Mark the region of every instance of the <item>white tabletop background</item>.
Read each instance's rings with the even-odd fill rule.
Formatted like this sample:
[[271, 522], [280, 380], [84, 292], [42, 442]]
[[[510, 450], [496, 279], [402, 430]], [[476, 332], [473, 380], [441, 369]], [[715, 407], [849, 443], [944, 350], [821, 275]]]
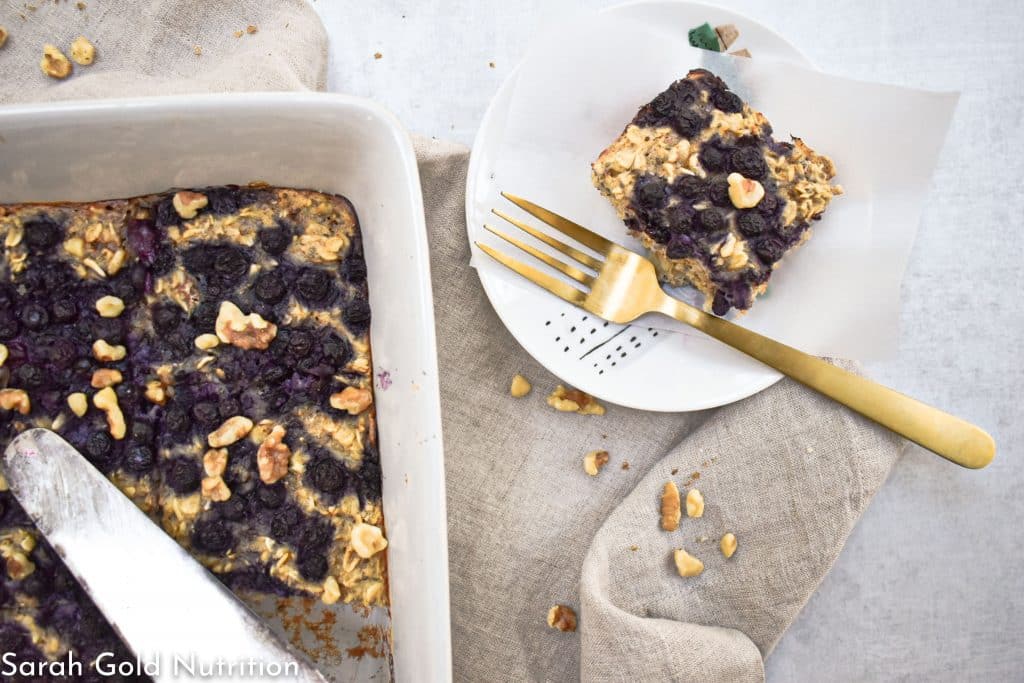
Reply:
[[[961, 100], [935, 176], [902, 290], [901, 344], [897, 359], [868, 366], [874, 378], [980, 424], [994, 434], [1000, 450], [994, 464], [979, 473], [961, 470], [916, 447], [908, 450], [850, 538], [838, 562], [766, 663], [770, 681], [957, 680], [1024, 680], [1024, 275], [1024, 6], [1014, 0], [846, 2], [728, 0], [723, 3], [782, 32], [824, 70], [846, 76], [918, 87], [962, 90]], [[391, 109], [412, 132], [471, 144], [487, 102], [524, 52], [532, 34], [559, 3], [542, 0], [423, 0], [359, 2], [316, 0], [331, 37], [330, 89], [375, 99]], [[583, 4], [597, 8], [613, 2], [592, 0]]]

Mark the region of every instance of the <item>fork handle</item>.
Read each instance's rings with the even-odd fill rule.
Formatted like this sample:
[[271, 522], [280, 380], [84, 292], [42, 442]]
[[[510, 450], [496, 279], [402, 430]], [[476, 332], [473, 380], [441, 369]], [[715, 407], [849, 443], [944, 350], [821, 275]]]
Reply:
[[874, 382], [846, 371], [823, 360], [712, 315], [665, 295], [666, 300], [657, 310], [691, 326], [773, 368], [919, 445], [963, 467], [982, 468], [989, 464], [995, 454], [995, 442], [989, 434], [975, 425]]

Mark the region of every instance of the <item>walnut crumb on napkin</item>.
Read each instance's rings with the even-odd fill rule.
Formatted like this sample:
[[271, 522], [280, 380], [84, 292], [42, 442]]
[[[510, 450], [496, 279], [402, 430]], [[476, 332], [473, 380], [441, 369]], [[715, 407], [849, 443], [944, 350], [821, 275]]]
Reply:
[[703, 516], [704, 508], [704, 497], [698, 489], [691, 489], [688, 493], [686, 499], [686, 504], [687, 516], [693, 518], [698, 518]]
[[704, 568], [702, 561], [686, 552], [683, 548], [674, 550], [673, 557], [676, 568], [681, 577], [691, 577], [699, 575], [703, 572]]
[[670, 481], [665, 483], [661, 499], [661, 528], [667, 531], [674, 531], [678, 529], [679, 522], [681, 518], [681, 506], [680, 493], [674, 482]]
[[596, 476], [599, 472], [609, 461], [609, 455], [607, 451], [601, 450], [596, 450], [587, 453], [584, 457], [583, 462], [584, 469], [587, 474], [591, 476]]
[[575, 612], [569, 607], [562, 605], [555, 605], [550, 608], [547, 617], [547, 622], [550, 627], [565, 632], [575, 632], [577, 625], [577, 618]]
[[533, 387], [526, 378], [520, 374], [516, 374], [511, 381], [510, 392], [512, 397], [519, 398], [527, 395]]
[[727, 558], [731, 558], [737, 549], [737, 540], [734, 534], [730, 532], [725, 533], [720, 540], [720, 549], [723, 555]]
[[568, 390], [559, 384], [547, 399], [548, 405], [562, 412], [572, 412], [590, 415], [603, 415], [605, 411], [604, 407], [598, 403], [589, 395], [579, 390], [574, 389]]

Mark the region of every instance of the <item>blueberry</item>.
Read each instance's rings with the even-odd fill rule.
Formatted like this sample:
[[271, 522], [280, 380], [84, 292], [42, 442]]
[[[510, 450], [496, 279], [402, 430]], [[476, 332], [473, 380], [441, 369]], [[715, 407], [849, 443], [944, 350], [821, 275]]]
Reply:
[[160, 335], [165, 335], [177, 329], [185, 317], [185, 311], [179, 306], [172, 303], [164, 303], [153, 307], [151, 315], [154, 328]]
[[18, 381], [23, 388], [33, 389], [41, 387], [46, 381], [46, 372], [41, 368], [32, 364], [23, 364], [15, 373]]
[[50, 219], [45, 217], [38, 218], [29, 220], [24, 223], [24, 242], [31, 248], [41, 250], [50, 248], [56, 245], [61, 239], [62, 228]]
[[198, 549], [213, 554], [221, 554], [230, 549], [234, 543], [234, 538], [226, 522], [215, 519], [207, 519], [196, 522], [192, 535], [192, 543]]
[[248, 272], [250, 265], [249, 260], [243, 252], [238, 248], [225, 246], [219, 249], [214, 258], [214, 272], [225, 280], [232, 283], [236, 282], [245, 276]]
[[201, 475], [199, 465], [195, 462], [185, 458], [177, 458], [170, 461], [167, 466], [165, 479], [167, 483], [177, 494], [182, 495], [190, 494], [199, 488]]
[[8, 311], [2, 311], [0, 314], [0, 340], [7, 340], [17, 336], [20, 326], [14, 315]]
[[[163, 275], [169, 273], [173, 268], [176, 261], [176, 257], [174, 251], [169, 246], [160, 244], [156, 249], [156, 252], [150, 267], [151, 272], [157, 276]], [[143, 287], [136, 285], [140, 290]]]
[[289, 541], [293, 531], [300, 522], [302, 517], [301, 512], [293, 506], [288, 506], [276, 514], [271, 521], [271, 535], [276, 539], [282, 541]]
[[664, 213], [667, 220], [669, 232], [673, 234], [677, 234], [689, 231], [696, 214], [695, 210], [691, 206], [681, 204], [671, 207]]
[[189, 429], [189, 420], [184, 410], [175, 406], [170, 406], [164, 412], [164, 427], [166, 431], [173, 435], [184, 435]]
[[724, 170], [726, 160], [724, 154], [717, 148], [713, 146], [705, 144], [700, 150], [698, 158], [701, 165], [706, 171], [717, 172]]
[[209, 210], [213, 213], [219, 215], [226, 215], [233, 214], [238, 211], [239, 206], [237, 189], [233, 187], [218, 187], [216, 188], [207, 188], [205, 192], [207, 197]]
[[29, 330], [36, 331], [46, 327], [49, 322], [50, 315], [42, 305], [31, 303], [22, 307], [19, 317], [23, 325]]
[[140, 444], [148, 444], [152, 443], [154, 437], [154, 433], [152, 425], [142, 420], [137, 419], [132, 422], [131, 433], [132, 440]]
[[38, 598], [42, 598], [52, 593], [53, 587], [52, 579], [47, 572], [36, 570], [23, 580], [20, 587], [23, 592], [30, 596]]
[[222, 418], [226, 419], [233, 416], [241, 415], [242, 409], [238, 400], [229, 397], [221, 400], [218, 407], [218, 411]]
[[206, 275], [213, 271], [214, 261], [216, 250], [204, 245], [197, 245], [190, 248], [183, 252], [182, 257], [184, 268], [194, 275]]
[[342, 366], [348, 363], [353, 354], [351, 347], [348, 341], [331, 332], [323, 341], [321, 345], [322, 354], [336, 366]]
[[757, 209], [760, 213], [766, 216], [771, 216], [776, 212], [779, 206], [779, 200], [776, 194], [766, 192], [766, 194], [758, 204]]
[[74, 301], [70, 299], [58, 299], [51, 304], [51, 315], [55, 323], [68, 323], [74, 321], [78, 314], [77, 307]]
[[342, 265], [341, 272], [342, 276], [347, 282], [354, 283], [359, 283], [365, 281], [367, 276], [367, 270], [361, 245], [354, 243], [350, 248], [350, 250]]
[[268, 384], [275, 385], [280, 383], [286, 379], [291, 372], [286, 367], [274, 364], [276, 365], [271, 365], [264, 370], [261, 376], [262, 381]]
[[155, 462], [155, 457], [153, 451], [150, 447], [143, 445], [133, 445], [126, 451], [123, 463], [123, 467], [130, 472], [139, 473], [143, 473], [149, 471], [153, 466]]
[[193, 418], [201, 425], [208, 426], [216, 426], [220, 424], [221, 418], [217, 404], [211, 401], [201, 401], [194, 404], [191, 410]]
[[660, 244], [666, 244], [671, 236], [671, 234], [668, 227], [656, 222], [650, 222], [644, 226], [644, 231], [651, 239]]
[[314, 341], [313, 337], [308, 331], [302, 330], [293, 330], [289, 337], [288, 348], [290, 353], [293, 357], [300, 358], [304, 358], [308, 356], [313, 349]]
[[707, 185], [704, 180], [697, 176], [693, 175], [683, 175], [675, 182], [674, 186], [677, 192], [684, 197], [691, 199], [700, 199], [707, 195]]
[[256, 498], [258, 502], [262, 507], [270, 509], [277, 509], [283, 504], [286, 498], [287, 494], [284, 484], [280, 483], [275, 483], [277, 484], [260, 486], [257, 490], [256, 494]]
[[786, 250], [785, 244], [778, 238], [768, 236], [759, 240], [755, 245], [754, 250], [764, 263], [768, 264], [772, 264], [781, 259]]
[[311, 483], [319, 491], [331, 494], [340, 492], [344, 488], [347, 478], [344, 466], [329, 456], [325, 456], [314, 462], [308, 471]]
[[728, 90], [718, 90], [712, 96], [712, 101], [717, 108], [726, 113], [737, 113], [742, 111], [743, 105], [741, 98], [734, 93]]
[[94, 432], [89, 435], [86, 441], [84, 448], [85, 454], [92, 460], [103, 460], [111, 453], [113, 446], [113, 439], [105, 432]]
[[663, 205], [667, 197], [667, 185], [663, 179], [654, 175], [642, 175], [637, 180], [634, 186], [633, 193], [634, 199], [639, 206], [646, 209], [656, 209]]
[[699, 113], [692, 110], [684, 110], [674, 117], [671, 122], [674, 130], [683, 138], [695, 138], [704, 126], [704, 117]]
[[233, 495], [229, 499], [220, 503], [215, 506], [221, 517], [233, 521], [242, 521], [247, 515], [247, 507], [244, 498], [238, 495]]
[[680, 259], [693, 255], [693, 241], [687, 235], [676, 235], [669, 243], [666, 250], [666, 256], [671, 259]]
[[181, 221], [181, 217], [177, 212], [173, 205], [173, 195], [160, 201], [156, 206], [156, 225], [162, 227], [179, 225]]
[[708, 193], [708, 197], [714, 205], [721, 207], [732, 207], [732, 202], [729, 193], [729, 186], [727, 181], [722, 177], [711, 182]]
[[290, 231], [285, 227], [280, 226], [273, 228], [268, 228], [261, 230], [258, 236], [259, 242], [264, 251], [272, 255], [279, 255], [287, 249], [292, 239]]
[[714, 297], [712, 305], [712, 311], [715, 315], [724, 316], [730, 309], [732, 307], [725, 293], [721, 290], [719, 290]]
[[724, 219], [721, 213], [717, 209], [709, 208], [700, 212], [698, 221], [701, 227], [706, 231], [711, 232], [719, 230], [724, 226]]
[[667, 117], [674, 113], [681, 104], [677, 96], [676, 92], [670, 89], [661, 93], [652, 100], [650, 104], [652, 110], [661, 117]]
[[737, 220], [737, 225], [740, 231], [745, 235], [749, 237], [759, 235], [767, 229], [767, 223], [763, 217], [758, 213], [753, 211], [743, 211], [739, 213]]
[[303, 549], [309, 549], [320, 548], [330, 544], [333, 540], [334, 536], [334, 531], [333, 526], [328, 523], [324, 523], [312, 522], [305, 527], [300, 535], [299, 544]]
[[322, 551], [305, 551], [299, 553], [298, 564], [298, 568], [301, 576], [307, 580], [315, 582], [319, 582], [323, 580], [327, 574], [329, 568], [327, 558]]
[[342, 314], [343, 320], [350, 329], [357, 333], [364, 331], [370, 319], [370, 309], [368, 301], [364, 297], [360, 296], [353, 299], [346, 304]]
[[219, 313], [219, 306], [213, 303], [207, 302], [203, 302], [192, 312], [191, 323], [197, 330], [206, 332], [213, 331], [215, 327], [215, 323]]
[[730, 161], [731, 169], [747, 178], [754, 179], [760, 179], [767, 174], [768, 168], [763, 156], [759, 148], [751, 147], [743, 147], [734, 151], [731, 156]]
[[331, 277], [326, 271], [314, 268], [305, 268], [299, 276], [297, 283], [297, 287], [300, 294], [306, 299], [312, 302], [322, 302], [329, 298], [332, 292], [332, 286]]
[[124, 333], [123, 324], [119, 318], [95, 318], [84, 335], [96, 339], [102, 339], [113, 345], [118, 345], [123, 344], [125, 338]]
[[254, 284], [253, 289], [256, 298], [265, 303], [272, 305], [281, 301], [287, 295], [287, 288], [283, 278], [277, 273], [273, 271], [261, 274], [257, 277]]

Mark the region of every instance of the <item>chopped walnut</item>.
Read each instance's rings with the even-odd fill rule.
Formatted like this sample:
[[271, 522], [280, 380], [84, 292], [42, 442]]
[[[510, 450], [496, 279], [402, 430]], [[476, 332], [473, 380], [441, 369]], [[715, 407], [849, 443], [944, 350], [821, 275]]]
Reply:
[[374, 555], [387, 547], [388, 543], [379, 527], [361, 522], [353, 526], [351, 533], [350, 544], [351, 548], [363, 559], [368, 559]]
[[31, 403], [28, 395], [23, 389], [0, 389], [0, 409], [7, 411], [16, 411], [23, 415], [28, 415], [31, 411]]
[[67, 403], [70, 409], [77, 417], [81, 417], [85, 415], [88, 409], [88, 400], [86, 394], [79, 392], [71, 393], [67, 398]]
[[366, 389], [351, 386], [338, 393], [331, 395], [329, 400], [332, 407], [338, 410], [346, 411], [351, 415], [356, 415], [367, 409], [371, 404], [373, 399], [370, 391]]
[[209, 350], [215, 348], [220, 344], [220, 340], [217, 335], [209, 333], [205, 333], [195, 337], [194, 344], [199, 350]]
[[661, 499], [661, 525], [664, 530], [669, 531], [674, 531], [678, 529], [679, 522], [681, 518], [681, 506], [680, 493], [674, 482], [670, 481], [665, 483]]
[[167, 401], [167, 392], [164, 384], [160, 379], [155, 379], [147, 382], [145, 386], [145, 390], [144, 394], [147, 400], [155, 404], [163, 406]]
[[9, 34], [7, 30], [4, 26], [0, 25], [0, 49], [4, 46], [8, 38]]
[[686, 508], [688, 517], [695, 518], [702, 517], [705, 505], [703, 496], [698, 489], [692, 489], [687, 493], [686, 500]]
[[51, 44], [45, 44], [43, 47], [43, 56], [40, 62], [40, 67], [45, 75], [58, 79], [63, 79], [68, 77], [72, 71], [72, 64], [59, 48]]
[[720, 549], [723, 555], [727, 558], [731, 558], [737, 549], [737, 540], [735, 534], [728, 532], [722, 536], [720, 542]]
[[217, 337], [223, 342], [245, 350], [254, 349], [266, 349], [277, 335], [277, 326], [273, 323], [267, 321], [256, 312], [246, 315], [234, 304], [228, 300], [221, 303], [215, 326]]
[[609, 461], [609, 455], [607, 451], [601, 450], [596, 450], [588, 453], [584, 456], [583, 462], [585, 472], [591, 476], [596, 476], [599, 472]]
[[230, 490], [221, 476], [210, 476], [202, 479], [201, 486], [201, 492], [202, 496], [216, 502], [222, 502], [229, 499], [231, 495]]
[[215, 448], [219, 448], [230, 445], [245, 437], [253, 429], [253, 421], [247, 417], [241, 416], [233, 416], [224, 421], [215, 431], [209, 434], [207, 440], [210, 447]]
[[510, 390], [511, 396], [515, 398], [519, 398], [527, 395], [531, 391], [532, 386], [526, 378], [520, 374], [516, 374], [512, 380]]
[[110, 362], [119, 361], [125, 358], [126, 354], [126, 348], [122, 345], [111, 345], [102, 339], [95, 341], [92, 347], [94, 357], [101, 362]]
[[5, 344], [0, 343], [0, 368], [4, 365], [9, 355], [8, 349]]
[[126, 425], [124, 417], [119, 405], [117, 395], [112, 387], [106, 387], [97, 392], [93, 397], [93, 404], [99, 409], [105, 412], [110, 435], [116, 440], [120, 440], [124, 438], [126, 433]]
[[340, 587], [336, 579], [329, 575], [324, 581], [323, 586], [323, 591], [321, 595], [321, 599], [324, 604], [335, 604], [340, 599], [341, 595]]
[[72, 42], [70, 50], [72, 59], [78, 64], [83, 66], [87, 66], [92, 64], [95, 58], [95, 46], [84, 36], [80, 36]]
[[210, 449], [205, 452], [203, 458], [203, 465], [205, 474], [210, 477], [218, 477], [222, 475], [226, 469], [228, 458], [228, 452], [226, 448], [218, 448], [216, 449]]
[[547, 401], [548, 405], [561, 412], [575, 412], [580, 414], [601, 415], [605, 414], [605, 409], [589, 395], [576, 389], [568, 390], [562, 385], [558, 385], [552, 394], [548, 396]]
[[554, 605], [550, 609], [547, 615], [547, 623], [549, 627], [564, 632], [575, 632], [577, 628], [577, 617], [573, 609], [563, 605]]
[[702, 561], [686, 552], [685, 550], [680, 548], [675, 550], [673, 554], [674, 563], [680, 576], [685, 577], [691, 577], [696, 576], [702, 573], [704, 569]]
[[172, 200], [173, 206], [180, 217], [187, 220], [195, 217], [201, 209], [205, 208], [208, 204], [208, 198], [204, 194], [188, 191], [179, 191], [174, 196]]
[[28, 557], [26, 553], [14, 549], [10, 549], [3, 553], [6, 571], [10, 579], [17, 581], [23, 580], [32, 574], [35, 570], [35, 564]]
[[283, 478], [288, 472], [291, 455], [291, 451], [288, 445], [283, 442], [286, 432], [285, 428], [280, 425], [275, 425], [261, 443], [257, 452], [257, 464], [261, 481], [267, 484], [272, 484]]
[[113, 386], [122, 382], [123, 378], [122, 374], [119, 370], [106, 368], [100, 368], [93, 372], [90, 383], [93, 388], [100, 389]]

